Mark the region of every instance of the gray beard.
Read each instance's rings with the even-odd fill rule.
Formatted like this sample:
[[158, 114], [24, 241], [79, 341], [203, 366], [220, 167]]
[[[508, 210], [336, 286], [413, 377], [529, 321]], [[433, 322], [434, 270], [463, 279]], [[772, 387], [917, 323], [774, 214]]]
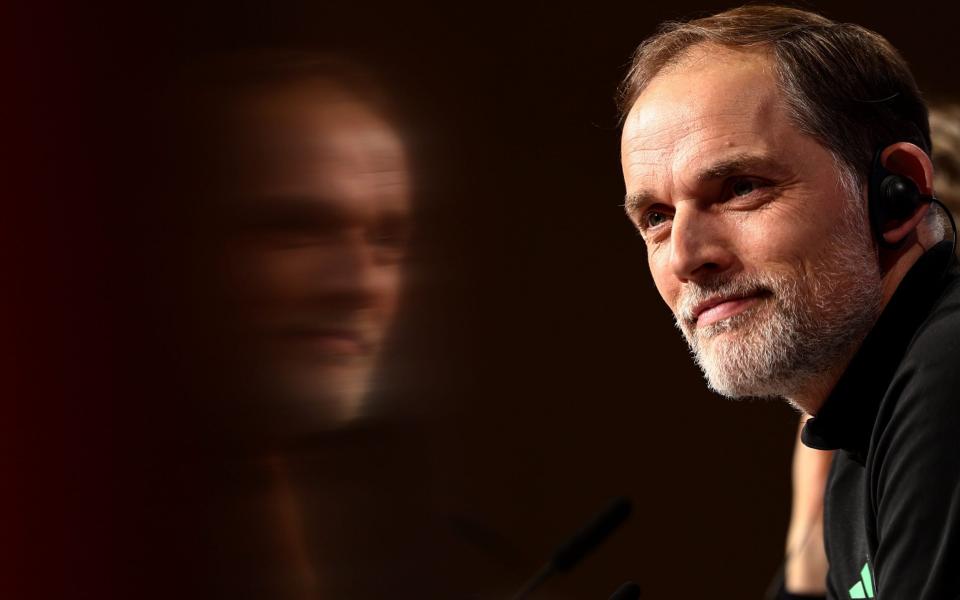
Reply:
[[[846, 209], [811, 278], [805, 277], [801, 271], [786, 273], [744, 273], [691, 284], [682, 297], [676, 321], [711, 389], [727, 397], [792, 397], [837, 367], [840, 361], [848, 357], [874, 324], [881, 309], [881, 276], [863, 210]], [[761, 297], [743, 312], [699, 329], [691, 315], [692, 306], [713, 295], [747, 296], [759, 293]]]

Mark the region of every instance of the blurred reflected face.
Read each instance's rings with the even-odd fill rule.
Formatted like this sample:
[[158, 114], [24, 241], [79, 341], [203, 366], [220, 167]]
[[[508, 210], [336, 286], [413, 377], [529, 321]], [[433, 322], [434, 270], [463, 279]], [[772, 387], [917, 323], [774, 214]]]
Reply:
[[397, 307], [410, 213], [410, 181], [404, 148], [395, 130], [366, 105], [336, 90], [305, 84], [249, 100], [241, 107], [233, 173], [227, 175], [237, 184], [229, 199], [237, 224], [226, 253], [239, 339], [252, 356], [257, 376], [273, 394], [270, 410], [285, 411], [280, 417], [314, 428], [340, 425], [360, 416], [376, 363]]
[[871, 327], [880, 309], [880, 276], [862, 200], [847, 193], [832, 155], [812, 138], [801, 133], [788, 118], [775, 79], [773, 66], [767, 55], [700, 46], [653, 79], [635, 103], [625, 122], [621, 150], [629, 216], [646, 242], [649, 267], [660, 294], [667, 303], [713, 389], [727, 396], [791, 396], [846, 355]]

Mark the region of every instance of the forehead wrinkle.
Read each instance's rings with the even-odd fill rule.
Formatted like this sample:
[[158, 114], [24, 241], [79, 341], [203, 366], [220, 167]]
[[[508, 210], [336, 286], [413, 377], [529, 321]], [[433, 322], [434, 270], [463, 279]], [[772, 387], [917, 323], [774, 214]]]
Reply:
[[[698, 79], [695, 73], [678, 72], [671, 75], [660, 74], [638, 98], [629, 114], [625, 130], [634, 134], [624, 140], [626, 146], [633, 144], [630, 153], [656, 148], [681, 145], [686, 138], [708, 131], [711, 137], [697, 142], [707, 141], [733, 133], [753, 133], [762, 135], [767, 128], [777, 123], [785, 114], [782, 95], [775, 81], [770, 81], [771, 86], [758, 88], [750, 94], [736, 100], [725, 98], [717, 98], [709, 104], [688, 105], [684, 94], [675, 90], [668, 92], [666, 98], [660, 98], [663, 84], [670, 81], [674, 85], [689, 85], [694, 90]], [[659, 98], [651, 104], [647, 102], [652, 96]], [[717, 131], [712, 131], [719, 123], [721, 128]]]
[[[718, 142], [722, 145], [729, 145], [732, 136], [742, 139], [744, 135], [755, 136], [760, 133], [751, 119], [751, 115], [741, 110], [721, 111], [708, 115], [700, 115], [694, 118], [685, 118], [683, 114], [674, 116], [669, 124], [660, 124], [655, 131], [644, 131], [644, 123], [636, 121], [626, 129], [631, 134], [623, 138], [622, 157], [624, 163], [634, 166], [648, 165], [660, 166], [666, 154], [670, 156], [669, 163], [678, 160], [684, 163], [695, 162], [701, 155], [704, 144]], [[712, 120], [719, 118], [724, 124], [719, 128]]]
[[[700, 184], [737, 174], [776, 175], [785, 173], [785, 168], [770, 152], [764, 136], [757, 131], [744, 128], [739, 131], [732, 125], [719, 130], [713, 128], [694, 125], [670, 142], [669, 148], [633, 147], [627, 153], [626, 164], [636, 170], [646, 171], [645, 175], [661, 181], [664, 177], [683, 187], [692, 184]], [[732, 133], [738, 138], [735, 143], [730, 137]]]

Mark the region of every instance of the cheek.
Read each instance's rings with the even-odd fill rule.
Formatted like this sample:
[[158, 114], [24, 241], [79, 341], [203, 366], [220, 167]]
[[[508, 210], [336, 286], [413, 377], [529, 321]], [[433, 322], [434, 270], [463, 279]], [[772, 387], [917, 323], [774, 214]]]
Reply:
[[648, 263], [651, 275], [660, 295], [671, 311], [676, 312], [676, 308], [680, 291], [680, 283], [672, 273], [668, 263], [668, 258], [662, 253], [648, 253]]
[[242, 249], [234, 254], [231, 266], [233, 286], [239, 300], [245, 304], [262, 307], [281, 306], [294, 302], [300, 297], [308, 295], [311, 287], [316, 285], [317, 271], [317, 257], [313, 256], [309, 249], [266, 249], [262, 247], [249, 247]]
[[740, 233], [737, 245], [737, 253], [749, 270], [750, 265], [779, 264], [791, 267], [804, 262], [810, 257], [818, 253], [829, 236], [825, 224], [814, 222], [810, 215], [800, 211], [786, 210], [771, 210], [760, 213], [746, 216], [738, 229]]
[[263, 253], [254, 264], [256, 268], [254, 283], [266, 294], [282, 300], [289, 297], [295, 297], [303, 294], [309, 289], [312, 278], [318, 277], [317, 260], [308, 249], [304, 250], [291, 250]]

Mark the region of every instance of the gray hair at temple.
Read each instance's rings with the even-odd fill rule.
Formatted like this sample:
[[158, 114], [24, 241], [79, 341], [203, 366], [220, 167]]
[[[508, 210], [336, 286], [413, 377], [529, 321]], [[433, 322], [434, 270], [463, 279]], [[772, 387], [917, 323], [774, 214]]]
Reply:
[[876, 33], [858, 25], [835, 22], [815, 13], [780, 6], [745, 6], [691, 21], [666, 23], [636, 50], [628, 73], [617, 95], [622, 120], [650, 81], [662, 70], [677, 62], [691, 47], [702, 44], [714, 44], [734, 49], [768, 51], [773, 56], [775, 72], [791, 118], [801, 131], [813, 137], [834, 155], [848, 186], [855, 181], [860, 190], [865, 183], [876, 151], [898, 140], [912, 142], [930, 154], [931, 148], [927, 109], [905, 60], [888, 41]]

